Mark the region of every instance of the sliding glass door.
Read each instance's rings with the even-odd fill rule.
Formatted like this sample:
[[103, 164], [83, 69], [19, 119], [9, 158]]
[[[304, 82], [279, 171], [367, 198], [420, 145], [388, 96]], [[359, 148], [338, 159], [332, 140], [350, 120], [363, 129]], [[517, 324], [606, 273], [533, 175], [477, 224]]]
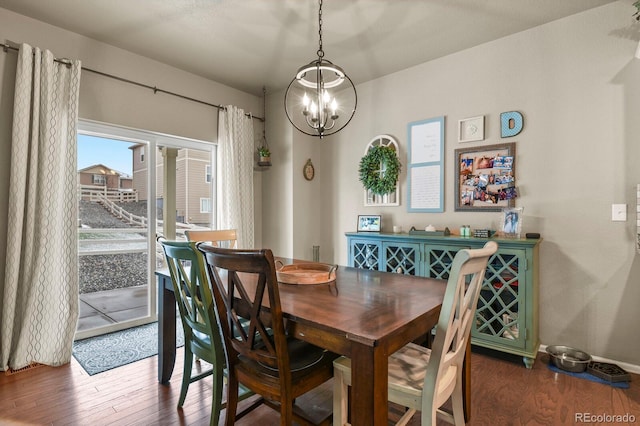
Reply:
[[80, 318], [76, 334], [76, 340], [155, 321], [157, 317], [155, 270], [164, 266], [162, 252], [156, 241], [158, 234], [171, 239], [184, 237], [184, 230], [192, 228], [209, 228], [214, 222], [215, 178], [215, 144], [88, 121], [81, 121], [79, 125], [78, 148], [79, 248], [80, 282]]

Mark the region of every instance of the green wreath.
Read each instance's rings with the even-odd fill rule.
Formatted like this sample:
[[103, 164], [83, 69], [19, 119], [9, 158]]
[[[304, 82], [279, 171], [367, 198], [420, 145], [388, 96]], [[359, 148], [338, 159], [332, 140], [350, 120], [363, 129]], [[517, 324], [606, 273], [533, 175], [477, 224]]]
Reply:
[[[396, 190], [396, 185], [401, 167], [401, 165], [394, 149], [388, 146], [373, 146], [360, 161], [359, 172], [360, 180], [366, 189], [371, 191], [375, 194], [382, 195], [390, 193]], [[382, 164], [385, 168], [384, 174], [380, 177], [380, 170]]]

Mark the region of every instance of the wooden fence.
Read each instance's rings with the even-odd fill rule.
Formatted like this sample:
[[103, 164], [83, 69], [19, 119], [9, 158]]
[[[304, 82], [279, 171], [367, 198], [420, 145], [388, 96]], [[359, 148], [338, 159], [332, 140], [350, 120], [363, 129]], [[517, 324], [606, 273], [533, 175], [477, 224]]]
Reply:
[[138, 216], [133, 214], [129, 212], [123, 208], [117, 205], [112, 201], [104, 194], [96, 194], [95, 197], [96, 197], [94, 201], [98, 202], [114, 216], [127, 222], [132, 225], [144, 227], [148, 226], [147, 225], [147, 218], [143, 216]]
[[105, 186], [85, 185], [78, 185], [79, 199], [87, 201], [99, 201], [104, 198], [114, 202], [129, 202], [138, 201], [138, 192], [135, 190], [119, 190], [109, 189]]

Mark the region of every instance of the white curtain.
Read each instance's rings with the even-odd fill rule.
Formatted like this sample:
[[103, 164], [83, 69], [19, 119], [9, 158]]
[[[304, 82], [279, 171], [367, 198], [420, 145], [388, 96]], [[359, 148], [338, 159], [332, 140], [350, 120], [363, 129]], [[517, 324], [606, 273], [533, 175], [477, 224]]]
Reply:
[[4, 370], [22, 368], [34, 363], [56, 366], [68, 363], [71, 359], [72, 345], [78, 317], [77, 207], [76, 184], [77, 167], [76, 132], [81, 65], [79, 61], [56, 62], [52, 53], [24, 44], [19, 49], [16, 76], [12, 138], [6, 266], [4, 281], [0, 298], [0, 368]]
[[254, 248], [254, 201], [253, 178], [254, 140], [252, 118], [247, 116], [243, 110], [233, 106], [228, 106], [219, 111], [218, 128], [218, 183], [218, 229], [236, 229], [238, 238], [237, 247], [242, 248]]

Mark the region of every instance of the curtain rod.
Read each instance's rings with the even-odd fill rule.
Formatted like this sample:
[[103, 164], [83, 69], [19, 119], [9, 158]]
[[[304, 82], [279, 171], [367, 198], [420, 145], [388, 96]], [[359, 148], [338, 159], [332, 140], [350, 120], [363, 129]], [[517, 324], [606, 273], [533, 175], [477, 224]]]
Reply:
[[[159, 88], [155, 86], [152, 86], [114, 75], [82, 66], [81, 69], [89, 72], [113, 79], [134, 85], [152, 90], [155, 94], [159, 92], [194, 102], [220, 109], [226, 109], [226, 107], [224, 106], [211, 103], [197, 99]], [[9, 50], [18, 51], [19, 49], [8, 44], [0, 43], [0, 45], [3, 49], [5, 53]], [[256, 119], [264, 122], [264, 118], [248, 113], [244, 114], [252, 119]], [[55, 61], [61, 63], [68, 65], [67, 60], [55, 58]]]

